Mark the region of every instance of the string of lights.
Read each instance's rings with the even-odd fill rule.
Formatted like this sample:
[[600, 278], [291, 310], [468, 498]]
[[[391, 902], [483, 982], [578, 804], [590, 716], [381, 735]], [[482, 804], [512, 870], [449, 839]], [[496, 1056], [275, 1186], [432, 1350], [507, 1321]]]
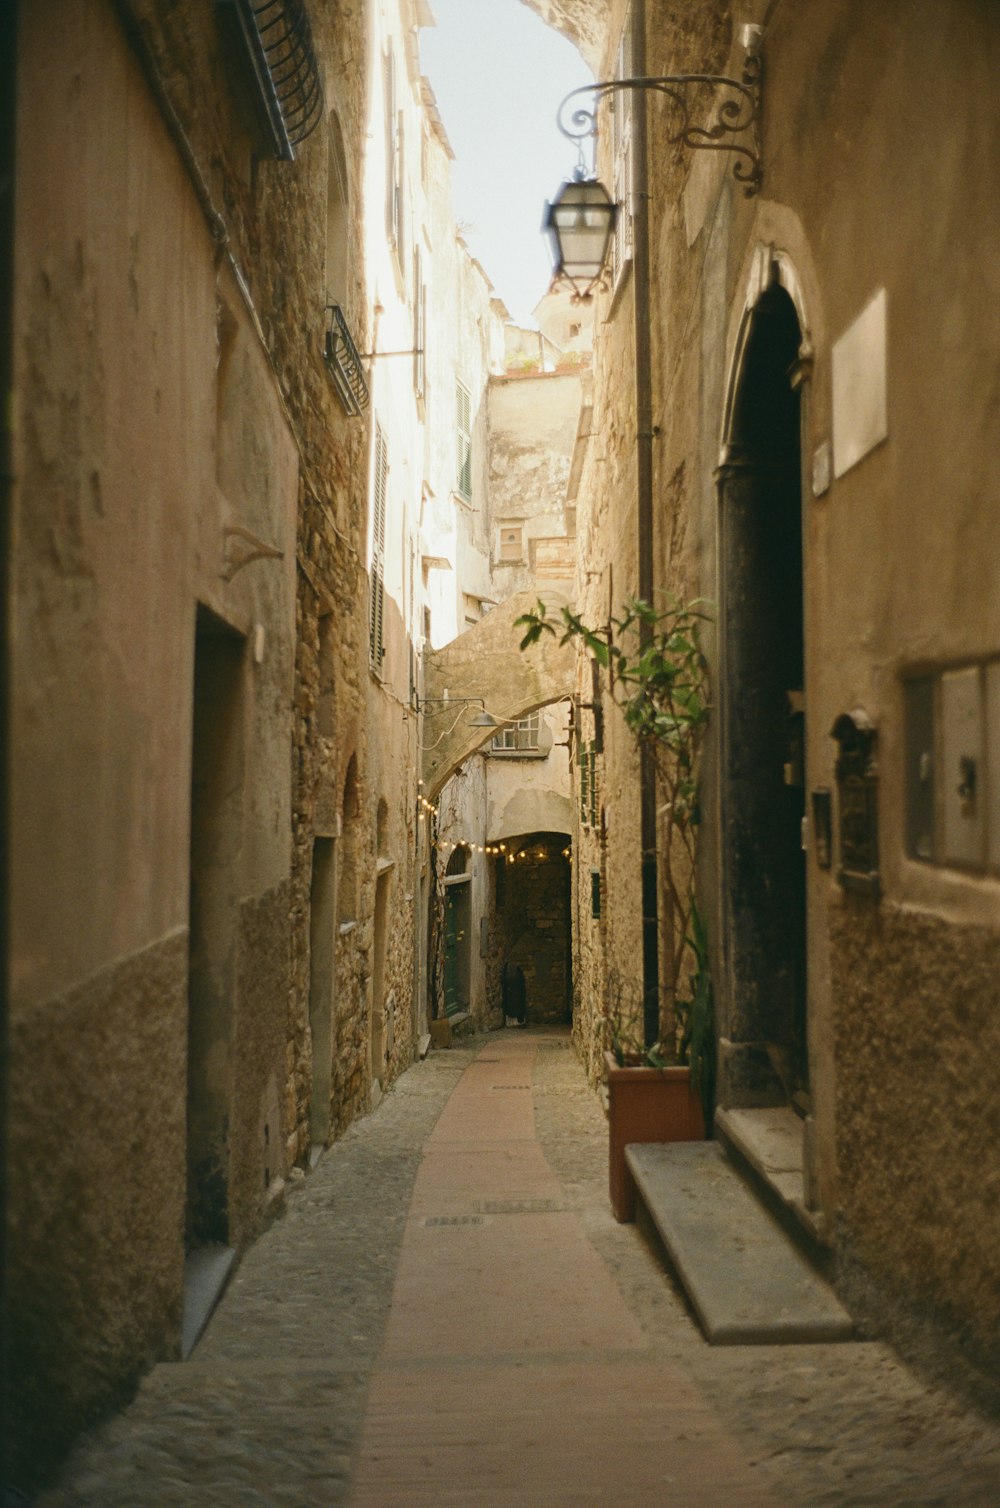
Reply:
[[[462, 847], [470, 852], [495, 857], [502, 857], [509, 864], [527, 861], [533, 857], [544, 861], [550, 857], [549, 850], [540, 844], [534, 850], [531, 845], [520, 849], [511, 848], [504, 842], [481, 844], [466, 838], [445, 838], [431, 837], [429, 846], [443, 855], [449, 854]], [[418, 824], [439, 816], [439, 807], [419, 793], [417, 797], [418, 811]], [[571, 845], [561, 849], [561, 856], [572, 863]]]

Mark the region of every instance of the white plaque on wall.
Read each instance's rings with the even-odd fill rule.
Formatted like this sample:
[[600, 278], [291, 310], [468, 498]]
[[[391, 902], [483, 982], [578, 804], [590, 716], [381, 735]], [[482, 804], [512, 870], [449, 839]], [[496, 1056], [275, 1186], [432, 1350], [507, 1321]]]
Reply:
[[886, 323], [886, 292], [881, 288], [858, 317], [833, 346], [832, 361], [834, 477], [839, 478], [865, 456], [887, 436]]

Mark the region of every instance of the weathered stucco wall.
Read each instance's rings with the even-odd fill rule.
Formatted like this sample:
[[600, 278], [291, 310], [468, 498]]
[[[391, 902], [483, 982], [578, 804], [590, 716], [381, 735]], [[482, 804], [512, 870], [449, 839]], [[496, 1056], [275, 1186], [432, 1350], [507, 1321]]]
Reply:
[[[997, 266], [988, 249], [997, 234], [994, 213], [968, 221], [968, 204], [990, 204], [997, 133], [971, 104], [998, 59], [997, 19], [974, 5], [868, 7], [846, 3], [831, 10], [820, 29], [778, 13], [766, 40], [769, 77], [788, 81], [767, 104], [764, 201], [729, 250], [733, 304], [743, 297], [748, 254], [756, 244], [776, 245], [794, 267], [814, 357], [805, 428], [808, 786], [835, 785], [832, 725], [839, 713], [862, 706], [879, 729], [879, 847], [884, 897], [880, 903], [845, 898], [810, 858], [810, 1005], [821, 1189], [828, 1211], [839, 1220], [842, 1248], [898, 1295], [900, 1309], [945, 1320], [966, 1345], [997, 1367], [997, 1316], [988, 1294], [1000, 1290], [995, 1233], [987, 1221], [989, 1168], [970, 1173], [961, 1153], [996, 1122], [996, 1095], [976, 1064], [989, 1032], [1000, 896], [996, 880], [917, 863], [906, 857], [902, 672], [915, 665], [943, 665], [1000, 648], [1000, 614], [992, 566], [998, 548], [995, 517], [975, 500], [995, 494], [1000, 476], [987, 416], [996, 405]], [[888, 436], [818, 497], [812, 496], [812, 457], [833, 432], [832, 346], [881, 287], [886, 289]], [[903, 140], [899, 131], [915, 76], [931, 81], [920, 117]], [[943, 1057], [948, 1111], [940, 1115], [920, 1091], [939, 1079]]]
[[1000, 1369], [1000, 1287], [991, 1258], [1000, 1242], [1000, 1169], [992, 1152], [1000, 1133], [1000, 1105], [989, 1066], [1000, 1049], [1000, 941], [994, 928], [950, 924], [941, 919], [888, 905], [877, 909], [846, 896], [831, 906], [831, 984], [835, 1007], [838, 1142], [843, 1218], [842, 1257], [852, 1270], [851, 1296], [870, 1325], [887, 1310], [898, 1323], [919, 1319], [944, 1326], [969, 1360], [996, 1375]]
[[[575, 560], [573, 544], [566, 536], [563, 506], [581, 404], [581, 378], [579, 374], [550, 373], [533, 376], [493, 376], [489, 389], [489, 500], [491, 592], [499, 600], [530, 589], [543, 598], [552, 593], [566, 595], [572, 588]], [[500, 541], [503, 524], [521, 527], [522, 552], [517, 560], [506, 562]]]
[[[296, 258], [287, 249], [326, 196], [325, 163], [258, 164], [238, 63], [209, 8], [136, 6], [138, 29], [123, 26], [127, 7], [46, 4], [24, 13], [20, 43], [15, 293], [16, 515], [13, 585], [17, 630], [12, 679], [11, 1100], [9, 1295], [17, 1372], [16, 1477], [25, 1484], [44, 1473], [80, 1424], [120, 1397], [143, 1366], [178, 1349], [185, 1248], [189, 1084], [199, 1085], [209, 1117], [219, 1237], [240, 1246], [257, 1230], [281, 1191], [299, 1111], [285, 1094], [290, 974], [291, 758], [297, 519], [300, 489], [332, 508], [305, 433], [328, 434], [331, 402], [319, 352], [322, 287], [315, 236]], [[189, 1028], [202, 948], [207, 978], [226, 979], [202, 1028]], [[226, 698], [203, 727], [207, 665], [224, 645]], [[343, 526], [357, 528], [356, 504], [341, 498]], [[219, 793], [221, 767], [239, 772], [238, 785]], [[357, 584], [343, 626], [359, 613]], [[301, 330], [317, 331], [304, 359]], [[189, 914], [199, 934], [189, 949]]]
[[[838, 714], [861, 706], [878, 727], [878, 834], [882, 899], [846, 898], [834, 877], [839, 859], [836, 793], [833, 872], [820, 869], [815, 843], [808, 855], [809, 1092], [818, 1201], [860, 1294], [866, 1272], [878, 1294], [896, 1285], [894, 1311], [942, 1321], [968, 1350], [996, 1370], [997, 1242], [985, 1210], [993, 1170], [967, 1151], [996, 1119], [996, 1092], [975, 1058], [991, 1034], [1000, 892], [996, 878], [907, 858], [903, 674], [995, 656], [1000, 648], [996, 514], [981, 501], [996, 494], [997, 286], [995, 192], [996, 124], [973, 105], [998, 60], [1000, 34], [994, 14], [972, 3], [871, 6], [840, 0], [822, 8], [710, 5], [667, 16], [648, 6], [648, 72], [739, 71], [738, 23], [765, 20], [764, 189], [749, 200], [730, 182], [727, 159], [668, 146], [662, 107], [649, 107], [654, 490], [654, 581], [712, 599], [721, 618], [717, 468], [749, 314], [773, 277], [788, 292], [801, 326], [806, 748], [805, 791], [836, 787], [831, 728]], [[592, 577], [579, 596], [589, 621], [600, 622], [634, 580], [631, 404], [630, 283], [598, 303], [594, 417], [602, 442], [589, 453], [580, 492], [580, 548]], [[581, 834], [577, 905], [580, 1007], [595, 1014], [621, 959], [635, 956], [636, 862], [637, 821], [628, 753], [610, 713], [604, 767], [608, 851], [601, 856], [596, 834]], [[833, 348], [879, 289], [885, 289], [888, 435], [828, 485], [821, 476], [833, 428]], [[728, 817], [720, 802], [719, 719], [706, 754], [702, 878], [717, 992], [727, 988], [726, 879], [719, 866]], [[608, 894], [600, 923], [586, 919], [582, 882], [589, 866], [602, 869]], [[947, 1111], [928, 1108], [927, 1088], [944, 1068]], [[718, 626], [706, 634], [718, 692], [721, 645]], [[928, 80], [920, 112], [912, 114], [912, 80]]]

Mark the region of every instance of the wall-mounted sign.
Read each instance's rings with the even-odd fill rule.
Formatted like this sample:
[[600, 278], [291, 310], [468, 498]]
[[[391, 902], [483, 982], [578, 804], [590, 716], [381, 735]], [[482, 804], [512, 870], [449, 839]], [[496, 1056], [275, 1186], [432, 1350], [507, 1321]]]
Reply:
[[839, 479], [887, 436], [887, 317], [885, 289], [880, 289], [834, 345], [832, 353], [833, 424], [833, 475]]

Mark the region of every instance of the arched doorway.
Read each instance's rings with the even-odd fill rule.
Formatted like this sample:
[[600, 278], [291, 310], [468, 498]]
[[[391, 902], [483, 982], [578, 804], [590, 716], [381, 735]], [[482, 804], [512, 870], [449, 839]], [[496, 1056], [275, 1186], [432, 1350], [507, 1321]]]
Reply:
[[506, 964], [520, 967], [526, 979], [526, 1023], [537, 1026], [565, 1026], [572, 1020], [572, 925], [571, 836], [561, 831], [535, 831], [506, 838], [503, 851], [495, 860], [494, 889], [496, 960], [499, 970]]
[[805, 693], [799, 367], [802, 333], [795, 304], [775, 279], [749, 312], [740, 348], [719, 481], [720, 535], [720, 649], [722, 909], [726, 986], [720, 993], [720, 1098], [727, 1107], [790, 1103], [808, 1091], [805, 856], [803, 852]]
[[449, 858], [444, 882], [445, 890], [444, 925], [444, 1010], [446, 1016], [451, 1017], [466, 1012], [470, 1003], [471, 962], [471, 875], [468, 871], [469, 851], [464, 845], [458, 845]]

